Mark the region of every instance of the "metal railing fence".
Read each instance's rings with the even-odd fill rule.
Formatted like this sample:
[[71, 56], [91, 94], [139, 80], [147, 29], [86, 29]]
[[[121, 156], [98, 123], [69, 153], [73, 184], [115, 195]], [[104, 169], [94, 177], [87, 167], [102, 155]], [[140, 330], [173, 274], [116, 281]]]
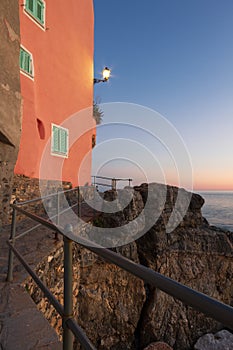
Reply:
[[[116, 190], [117, 188], [117, 183], [120, 182], [128, 182], [128, 186], [131, 186], [132, 184], [133, 179], [129, 178], [114, 178], [102, 176], [100, 176], [94, 175], [96, 176], [92, 176], [93, 180], [93, 186], [96, 187], [100, 186], [110, 188], [113, 190]], [[110, 182], [107, 183], [101, 182], [98, 182], [102, 180], [106, 180]]]
[[[63, 320], [63, 350], [71, 350], [73, 347], [73, 334], [85, 349], [95, 349], [95, 348], [82, 329], [76, 322], [73, 317], [72, 278], [72, 240], [68, 237], [72, 236], [72, 226], [67, 224], [65, 231], [58, 225], [53, 224], [48, 220], [37, 215], [29, 212], [22, 208], [22, 206], [16, 203], [11, 205], [13, 209], [12, 220], [11, 235], [8, 242], [9, 248], [9, 252], [8, 273], [7, 280], [12, 282], [13, 276], [13, 256], [15, 255], [43, 292], [50, 301], [61, 316]], [[52, 294], [30, 267], [15, 247], [16, 217], [16, 210], [42, 225], [62, 235], [64, 243], [63, 247], [64, 251], [64, 306], [60, 305]], [[186, 286], [151, 269], [136, 263], [111, 250], [102, 247], [79, 236], [77, 243], [101, 257], [107, 261], [116, 265], [149, 284], [161, 290], [171, 296], [177, 299], [203, 313], [207, 316], [211, 317], [229, 328], [233, 330], [233, 308], [215, 299]]]
[[[63, 350], [73, 350], [73, 334], [84, 348], [90, 350], [96, 350], [96, 349], [85, 333], [83, 329], [78, 325], [73, 316], [73, 306], [72, 289], [73, 285], [72, 280], [72, 241], [57, 226], [46, 219], [29, 212], [22, 208], [22, 202], [20, 206], [16, 203], [11, 205], [13, 209], [12, 217], [11, 232], [10, 237], [7, 243], [10, 249], [9, 250], [8, 266], [7, 281], [10, 282], [13, 280], [13, 260], [15, 255], [19, 261], [56, 310], [62, 318], [63, 336], [62, 334], [63, 342]], [[16, 211], [20, 212], [29, 218], [39, 223], [36, 227], [42, 225], [58, 233], [62, 234], [63, 238], [64, 264], [64, 305], [62, 306], [48, 288], [31, 268], [20, 253], [15, 246], [16, 240], [19, 236], [16, 236]], [[67, 230], [69, 229], [69, 225], [67, 225]]]

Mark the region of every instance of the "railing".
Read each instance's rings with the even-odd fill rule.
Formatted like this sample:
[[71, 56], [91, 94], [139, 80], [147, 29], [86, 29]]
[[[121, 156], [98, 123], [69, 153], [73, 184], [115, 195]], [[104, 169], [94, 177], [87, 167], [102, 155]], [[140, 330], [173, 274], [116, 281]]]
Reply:
[[[57, 218], [59, 214], [64, 213], [67, 209], [59, 212], [59, 197], [62, 193], [66, 193], [72, 191], [77, 191], [78, 202], [73, 207], [81, 204], [81, 197], [79, 188], [68, 190], [62, 192], [48, 195], [43, 197], [30, 200], [23, 202], [15, 203], [10, 206], [13, 208], [12, 216], [11, 231], [10, 237], [7, 243], [10, 249], [9, 251], [7, 281], [13, 281], [13, 260], [15, 255], [22, 265], [45, 295], [61, 317], [62, 317], [63, 337], [63, 350], [69, 350], [73, 349], [73, 334], [84, 348], [90, 350], [97, 350], [88, 338], [82, 328], [78, 325], [73, 316], [72, 279], [72, 242], [62, 231], [58, 224], [54, 224], [50, 221], [23, 209], [23, 206], [30, 203], [34, 203], [41, 200], [45, 200], [54, 197], [57, 205], [58, 212], [53, 217], [58, 222]], [[16, 241], [32, 231], [33, 229], [37, 228], [42, 225], [58, 233], [61, 233], [63, 237], [64, 265], [64, 305], [62, 306], [48, 288], [31, 268], [20, 253], [15, 246]], [[29, 218], [39, 223], [37, 225], [16, 236], [16, 213], [17, 211]], [[70, 231], [70, 226], [68, 224], [65, 231], [66, 232]]]
[[[128, 186], [131, 186], [133, 179], [127, 178], [114, 178], [102, 176], [92, 176], [93, 180], [93, 186], [94, 186], [98, 188], [98, 186], [102, 186], [105, 187], [113, 189], [111, 190], [116, 190], [117, 188], [117, 183], [120, 182], [128, 182]], [[105, 180], [109, 181], [108, 183], [98, 182], [101, 180]]]
[[[29, 212], [22, 208], [22, 203], [16, 203], [12, 205], [13, 211], [12, 218], [11, 235], [8, 244], [10, 249], [9, 253], [8, 273], [7, 280], [12, 281], [13, 277], [13, 256], [15, 255], [43, 292], [61, 316], [63, 320], [63, 350], [71, 350], [73, 347], [73, 334], [84, 348], [89, 350], [95, 348], [82, 329], [76, 322], [73, 317], [72, 278], [72, 241], [69, 237], [72, 233], [72, 226], [67, 224], [65, 231], [60, 227], [37, 215]], [[42, 225], [62, 235], [64, 243], [63, 247], [64, 251], [64, 307], [60, 304], [49, 290], [30, 267], [15, 247], [16, 235], [16, 210]], [[138, 277], [147, 283], [159, 289], [173, 297], [180, 300], [187, 305], [192, 307], [210, 317], [218, 321], [227, 327], [233, 330], [233, 308], [217, 300], [190, 288], [144, 266], [136, 263], [110, 250], [100, 246], [83, 238], [79, 237], [78, 244], [93, 252], [99, 256]]]

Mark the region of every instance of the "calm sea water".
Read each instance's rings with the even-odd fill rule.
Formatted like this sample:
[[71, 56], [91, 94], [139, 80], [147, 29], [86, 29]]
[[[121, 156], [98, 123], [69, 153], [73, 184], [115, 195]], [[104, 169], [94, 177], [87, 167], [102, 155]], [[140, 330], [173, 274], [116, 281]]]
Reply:
[[214, 225], [227, 230], [233, 231], [233, 192], [223, 191], [225, 192], [212, 191], [214, 192], [198, 192], [205, 200], [205, 204], [202, 208], [202, 214], [208, 221], [212, 225]]

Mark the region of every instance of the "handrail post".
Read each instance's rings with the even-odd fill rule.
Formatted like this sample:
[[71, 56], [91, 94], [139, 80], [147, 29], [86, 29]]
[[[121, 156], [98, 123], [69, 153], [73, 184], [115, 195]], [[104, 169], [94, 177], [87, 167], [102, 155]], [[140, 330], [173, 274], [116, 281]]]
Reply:
[[[8, 262], [8, 266], [7, 281], [10, 282], [13, 280], [13, 266], [14, 254], [10, 247], [9, 251]], [[16, 226], [16, 210], [17, 209], [13, 208], [12, 216], [11, 229], [10, 239], [13, 246], [14, 246], [15, 242]], [[16, 201], [14, 201], [13, 204], [16, 204]]]
[[[59, 226], [60, 224], [60, 189], [58, 188], [56, 195], [56, 225]], [[56, 230], [55, 235], [55, 239], [58, 240], [58, 233]]]
[[78, 188], [78, 215], [80, 219], [81, 217], [81, 198], [80, 189], [80, 185]]
[[[72, 287], [73, 289], [72, 282], [72, 240], [65, 236], [63, 237], [64, 245], [64, 300], [64, 307], [63, 330], [63, 350], [72, 350], [73, 348], [73, 336], [72, 332], [66, 325], [66, 320], [73, 317], [73, 302]], [[72, 225], [66, 225], [65, 231], [68, 232], [72, 231]]]
[[116, 179], [114, 178], [112, 178], [112, 190], [116, 190]]
[[60, 191], [58, 188], [56, 196], [56, 225], [59, 226], [60, 222], [59, 214], [60, 212], [60, 197], [59, 193]]

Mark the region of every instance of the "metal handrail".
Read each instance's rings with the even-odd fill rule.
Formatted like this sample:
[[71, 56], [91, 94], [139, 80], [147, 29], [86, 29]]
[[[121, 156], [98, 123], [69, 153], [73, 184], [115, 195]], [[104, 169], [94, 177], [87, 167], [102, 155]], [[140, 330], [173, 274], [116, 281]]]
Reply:
[[112, 185], [108, 184], [101, 183], [97, 182], [95, 182], [95, 185], [98, 185], [106, 187], [111, 187], [112, 189]]
[[35, 282], [40, 288], [51, 303], [57, 311], [63, 318], [64, 314], [64, 310], [63, 307], [54, 296], [50, 291], [26, 262], [22, 256], [19, 252], [8, 239], [7, 243], [10, 248], [14, 253], [17, 258], [21, 263], [27, 272], [28, 272]]
[[[80, 343], [86, 350], [97, 350], [88, 338], [83, 330], [76, 322], [73, 317], [72, 281], [72, 241], [60, 230], [48, 220], [47, 220], [28, 212], [21, 207], [19, 207], [15, 204], [11, 204], [12, 209], [13, 207], [11, 234], [10, 238], [7, 242], [10, 249], [9, 254], [8, 268], [7, 281], [12, 281], [13, 277], [13, 254], [14, 254], [48, 299], [62, 318], [63, 336], [63, 350], [73, 350], [73, 341], [72, 332]], [[14, 246], [16, 238], [15, 236], [16, 232], [16, 212], [17, 210], [33, 220], [38, 222], [46, 227], [62, 234], [64, 242], [63, 248], [64, 250], [64, 307], [62, 306], [51, 292], [44, 284], [24, 259], [17, 249]]]
[[[138, 264], [120, 255], [93, 242], [91, 242], [81, 237], [78, 238], [78, 243], [99, 256], [118, 266], [136, 276], [142, 279], [146, 282], [158, 288], [173, 297], [198, 310], [222, 323], [233, 330], [233, 307], [225, 304], [219, 301], [182, 284], [151, 269], [140, 264]], [[21, 208], [17, 208], [16, 204], [11, 206], [20, 211], [32, 219], [41, 223], [48, 228], [58, 231], [61, 235], [65, 235], [62, 228], [58, 227], [47, 220], [40, 217], [34, 214], [27, 212]]]
[[[49, 194], [45, 196], [43, 196], [28, 200], [20, 202], [17, 202], [18, 207], [19, 206], [23, 206], [23, 205], [32, 203], [50, 198], [56, 196], [59, 192], [61, 193], [65, 193], [79, 191], [79, 190], [81, 187], [85, 188], [86, 186], [78, 186], [70, 189], [64, 190], [63, 190]], [[133, 181], [133, 179], [129, 178], [114, 178], [102, 176], [90, 176], [95, 179], [97, 179], [96, 178], [108, 180], [121, 181], [128, 181], [129, 183]], [[94, 184], [96, 184], [104, 186], [112, 187], [112, 185], [110, 185], [99, 183], [94, 182]]]
[[[128, 181], [130, 186], [133, 179], [129, 178], [120, 178], [101, 176], [95, 175], [91, 177], [94, 179], [94, 183], [93, 184], [94, 186], [99, 185], [106, 187], [112, 187], [113, 190], [117, 190], [116, 189], [117, 182], [122, 181]], [[111, 181], [111, 185], [109, 184], [104, 183], [100, 183], [96, 182], [96, 179], [100, 179], [107, 180]]]
[[126, 178], [118, 178], [112, 177], [114, 178], [110, 177], [107, 177], [94, 175], [94, 176], [91, 177], [94, 178], [98, 178], [102, 179], [111, 180], [113, 179], [117, 181], [131, 181], [134, 179]]
[[10, 248], [14, 253], [17, 258], [42, 291], [47, 298], [54, 307], [61, 317], [63, 318], [64, 322], [63, 327], [66, 326], [68, 327], [84, 347], [88, 350], [97, 350], [94, 346], [90, 341], [83, 330], [76, 322], [73, 317], [69, 317], [65, 319], [65, 315], [63, 307], [46, 286], [26, 262], [22, 256], [16, 248], [8, 241], [7, 242], [7, 243]]
[[[35, 226], [34, 226], [23, 232], [15, 237], [15, 240], [17, 240], [21, 238], [32, 231], [36, 229], [42, 225], [41, 223], [40, 223]], [[80, 203], [76, 203], [64, 209], [57, 214], [50, 216], [50, 220], [53, 219], [54, 219], [59, 215], [63, 214], [68, 211], [72, 208], [76, 207], [76, 206], [80, 205]], [[29, 213], [26, 211], [20, 209], [22, 208], [18, 208], [17, 210], [26, 215], [25, 213]], [[17, 201], [17, 207], [19, 203]]]

